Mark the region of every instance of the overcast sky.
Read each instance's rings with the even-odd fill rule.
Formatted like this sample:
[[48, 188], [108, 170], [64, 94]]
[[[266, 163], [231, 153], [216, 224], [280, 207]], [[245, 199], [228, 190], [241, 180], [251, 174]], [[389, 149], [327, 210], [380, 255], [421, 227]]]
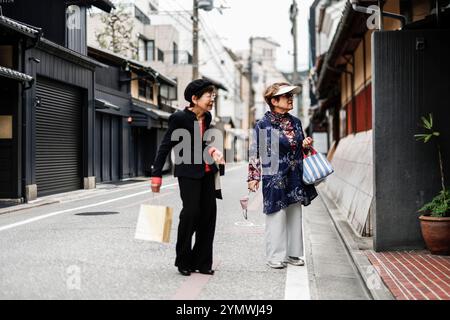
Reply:
[[[250, 36], [270, 37], [280, 44], [277, 54], [278, 60], [277, 64], [280, 70], [289, 72], [293, 70], [293, 39], [290, 32], [291, 28], [291, 22], [289, 18], [289, 10], [292, 0], [215, 0], [215, 5], [218, 6], [224, 5], [230, 9], [224, 9], [222, 15], [216, 10], [208, 12], [202, 11], [201, 16], [210, 27], [221, 37], [224, 44], [234, 50], [239, 50], [248, 49]], [[298, 21], [298, 48], [299, 52], [298, 61], [300, 70], [306, 69], [308, 65], [308, 27], [309, 7], [314, 0], [296, 0], [299, 8]], [[159, 0], [161, 10], [180, 10], [184, 8], [188, 10], [192, 10], [193, 0]]]

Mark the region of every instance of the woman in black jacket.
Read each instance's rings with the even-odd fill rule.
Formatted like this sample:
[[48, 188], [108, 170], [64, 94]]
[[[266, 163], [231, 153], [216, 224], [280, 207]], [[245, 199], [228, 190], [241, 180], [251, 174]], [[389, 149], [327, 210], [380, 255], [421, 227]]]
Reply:
[[[176, 159], [174, 175], [178, 180], [183, 207], [180, 214], [176, 247], [176, 257], [175, 264], [182, 275], [188, 276], [197, 269], [200, 273], [212, 275], [213, 245], [216, 220], [216, 202], [215, 175], [219, 169], [217, 164], [224, 165], [223, 155], [218, 149], [207, 145], [203, 138], [203, 134], [209, 129], [211, 121], [210, 111], [213, 106], [216, 94], [214, 84], [201, 78], [190, 83], [186, 88], [184, 93], [185, 99], [191, 104], [182, 111], [178, 111], [170, 116], [168, 129], [159, 148], [152, 170], [152, 177], [151, 181], [152, 191], [158, 193], [162, 182], [162, 169], [170, 150], [178, 144], [179, 137], [189, 132], [188, 143], [183, 140], [181, 152], [176, 152]], [[192, 235], [196, 232], [195, 243], [192, 249]], [[204, 159], [204, 154], [210, 155], [208, 159]], [[194, 143], [195, 138], [202, 143]]]

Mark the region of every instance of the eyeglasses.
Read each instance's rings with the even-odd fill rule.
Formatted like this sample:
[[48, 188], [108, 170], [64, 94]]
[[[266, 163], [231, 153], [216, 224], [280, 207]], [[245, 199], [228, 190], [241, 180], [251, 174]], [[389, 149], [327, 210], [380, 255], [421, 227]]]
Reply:
[[289, 93], [286, 93], [280, 96], [285, 97], [288, 99], [292, 99], [294, 96], [295, 95], [291, 92], [287, 92]]
[[211, 100], [213, 100], [218, 96], [214, 93], [212, 94], [205, 94], [204, 97]]

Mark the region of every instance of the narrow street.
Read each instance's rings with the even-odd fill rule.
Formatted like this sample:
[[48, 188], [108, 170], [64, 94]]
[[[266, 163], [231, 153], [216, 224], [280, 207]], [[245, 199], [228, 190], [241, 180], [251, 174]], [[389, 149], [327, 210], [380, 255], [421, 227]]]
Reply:
[[[450, 0], [300, 0], [276, 1], [200, 0], [0, 0], [0, 300], [116, 300], [168, 301], [176, 305], [221, 304], [221, 300], [257, 301], [294, 306], [295, 313], [305, 313], [300, 301], [343, 300], [450, 300], [450, 103]], [[149, 241], [142, 229], [167, 221], [163, 215], [143, 216], [143, 204], [173, 209], [170, 239], [167, 243], [168, 224], [164, 225], [164, 243]], [[211, 168], [211, 157], [220, 170], [225, 162], [225, 175], [221, 180], [222, 200], [213, 201], [217, 191], [212, 176], [203, 177]], [[194, 225], [199, 239], [193, 255], [189, 255], [189, 236]], [[257, 191], [248, 197], [248, 220], [242, 213], [241, 200], [250, 190]], [[301, 209], [285, 206], [300, 201], [308, 206]], [[303, 256], [304, 264], [294, 257], [285, 257], [284, 242], [288, 244], [287, 256]], [[178, 182], [171, 172], [186, 177]], [[264, 186], [254, 188], [264, 175]], [[315, 307], [315, 314], [328, 309]], [[178, 315], [192, 315], [183, 309]]]
[[[261, 202], [256, 194], [251, 201], [248, 221], [243, 220], [238, 199], [247, 192], [245, 182], [246, 164], [229, 165], [223, 181], [224, 201], [218, 201], [218, 216], [215, 243], [214, 276], [194, 274], [190, 277], [182, 277], [174, 266], [176, 233], [180, 204], [177, 181], [169, 175], [164, 178], [163, 188], [159, 196], [153, 196], [149, 189], [148, 182], [137, 182], [116, 187], [112, 185], [100, 185], [97, 191], [84, 191], [84, 195], [77, 198], [69, 193], [64, 196], [58, 195], [61, 202], [8, 213], [0, 215], [0, 241], [2, 249], [0, 256], [1, 299], [149, 299], [164, 300], [179, 299], [258, 300], [337, 298], [365, 299], [364, 291], [359, 287], [343, 248], [335, 249], [339, 242], [324, 211], [320, 213], [320, 207], [313, 206], [305, 211], [307, 267], [289, 267], [280, 271], [265, 266], [264, 251], [264, 217], [261, 213]], [[162, 244], [133, 239], [140, 205], [152, 203], [173, 206], [174, 212], [170, 244]]]

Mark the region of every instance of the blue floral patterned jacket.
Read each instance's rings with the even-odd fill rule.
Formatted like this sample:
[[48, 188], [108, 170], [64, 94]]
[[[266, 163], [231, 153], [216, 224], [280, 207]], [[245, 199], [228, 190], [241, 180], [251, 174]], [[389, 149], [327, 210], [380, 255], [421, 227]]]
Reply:
[[304, 184], [302, 179], [303, 171], [303, 152], [302, 144], [304, 137], [301, 121], [288, 113], [284, 114], [279, 114], [268, 111], [264, 116], [255, 126], [252, 143], [250, 149], [249, 168], [248, 181], [256, 180], [260, 181], [262, 177], [263, 207], [263, 212], [267, 214], [274, 213], [282, 209], [287, 207], [291, 204], [299, 202], [306, 207], [317, 195], [316, 188], [312, 185], [308, 185]]

